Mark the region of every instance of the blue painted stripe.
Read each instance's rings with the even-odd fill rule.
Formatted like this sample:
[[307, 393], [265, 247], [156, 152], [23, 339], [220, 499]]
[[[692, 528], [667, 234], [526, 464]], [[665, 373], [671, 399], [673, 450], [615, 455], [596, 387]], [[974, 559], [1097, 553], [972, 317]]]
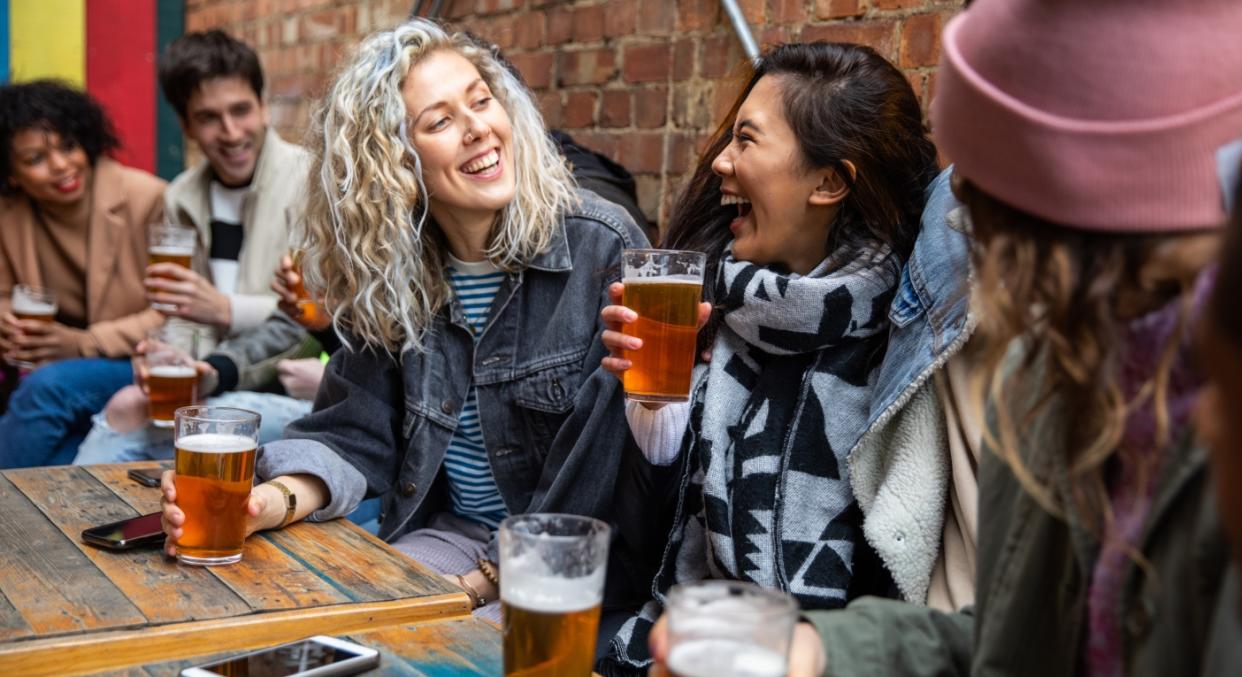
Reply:
[[10, 57], [9, 0], [0, 0], [0, 83], [5, 83], [9, 81], [10, 77]]

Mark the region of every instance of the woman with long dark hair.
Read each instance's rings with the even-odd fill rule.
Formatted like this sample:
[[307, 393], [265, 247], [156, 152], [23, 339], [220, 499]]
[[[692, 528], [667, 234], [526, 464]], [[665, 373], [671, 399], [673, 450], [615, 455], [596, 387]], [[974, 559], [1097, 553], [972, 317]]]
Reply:
[[[664, 592], [674, 583], [711, 578], [745, 580], [791, 592], [805, 608], [835, 608], [885, 578], [861, 534], [862, 519], [849, 482], [847, 454], [867, 426], [872, 387], [887, 344], [888, 312], [904, 261], [915, 243], [925, 189], [936, 176], [936, 151], [927, 138], [917, 98], [900, 72], [868, 47], [847, 44], [815, 43], [780, 45], [763, 56], [698, 165], [673, 216], [665, 247], [707, 252], [706, 298], [714, 307], [699, 340], [712, 357], [696, 367], [690, 402], [653, 410], [632, 401], [626, 406], [630, 427], [645, 457], [654, 465], [678, 464], [682, 480], [668, 548], [654, 586], [660, 596], [624, 625], [612, 644], [611, 669], [639, 668], [647, 662], [646, 633], [660, 612]], [[622, 351], [642, 348], [616, 329], [636, 318], [632, 310], [613, 305], [602, 312], [612, 329], [603, 336], [611, 352], [603, 367], [618, 374], [630, 366]]]

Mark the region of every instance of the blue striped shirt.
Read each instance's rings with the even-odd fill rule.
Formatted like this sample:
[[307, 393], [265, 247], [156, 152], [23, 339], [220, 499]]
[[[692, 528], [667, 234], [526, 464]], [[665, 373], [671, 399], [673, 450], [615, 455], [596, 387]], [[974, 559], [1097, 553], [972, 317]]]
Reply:
[[[475, 386], [471, 385], [460, 414], [457, 428], [452, 437], [445, 455], [444, 466], [448, 479], [452, 511], [458, 515], [484, 524], [495, 529], [508, 513], [495, 483], [484, 446]], [[506, 275], [489, 262], [463, 262], [451, 256], [448, 270], [450, 284], [469, 324], [477, 338], [485, 329], [491, 304]]]

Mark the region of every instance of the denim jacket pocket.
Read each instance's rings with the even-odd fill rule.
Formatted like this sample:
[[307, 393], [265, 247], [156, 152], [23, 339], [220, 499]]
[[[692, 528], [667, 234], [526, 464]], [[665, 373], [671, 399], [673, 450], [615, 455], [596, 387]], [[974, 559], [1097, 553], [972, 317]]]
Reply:
[[912, 266], [908, 265], [903, 268], [901, 277], [889, 310], [889, 319], [895, 327], [903, 328], [915, 320], [924, 312], [925, 306], [919, 293], [915, 286], [911, 271]]
[[573, 406], [581, 375], [581, 364], [575, 363], [546, 368], [518, 380], [515, 385], [515, 401], [520, 411], [527, 443], [542, 459]]

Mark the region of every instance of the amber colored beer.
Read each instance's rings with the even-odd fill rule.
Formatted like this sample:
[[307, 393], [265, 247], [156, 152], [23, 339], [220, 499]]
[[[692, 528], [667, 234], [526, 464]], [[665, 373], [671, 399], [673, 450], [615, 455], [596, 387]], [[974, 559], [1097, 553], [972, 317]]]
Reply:
[[150, 367], [147, 376], [150, 421], [157, 427], [173, 427], [176, 409], [194, 404], [197, 398], [198, 374], [193, 366], [185, 365], [161, 365]]
[[294, 271], [298, 276], [298, 282], [292, 286], [291, 290], [298, 298], [296, 305], [299, 311], [299, 319], [308, 326], [318, 326], [321, 322], [321, 315], [323, 311], [319, 303], [313, 300], [304, 284], [300, 262], [301, 258], [301, 251], [293, 253]]
[[601, 606], [599, 601], [588, 607], [562, 610], [553, 605], [546, 612], [524, 607], [502, 598], [502, 613], [504, 633], [504, 670], [506, 675], [529, 677], [556, 677], [562, 675], [589, 675], [592, 671]]
[[624, 374], [623, 382], [625, 391], [630, 399], [654, 402], [678, 402], [688, 400], [697, 334], [698, 303], [701, 297], [701, 283], [696, 280], [686, 280], [673, 277], [629, 278], [624, 280], [623, 305], [634, 311], [639, 317], [634, 323], [622, 326], [624, 333], [642, 339], [643, 344], [640, 350], [626, 351], [624, 355], [633, 364]]
[[52, 305], [42, 309], [26, 309], [24, 310], [12, 309], [13, 315], [20, 320], [29, 320], [47, 322], [53, 322], [55, 317], [56, 308]]
[[182, 537], [176, 542], [179, 556], [204, 561], [196, 563], [225, 563], [239, 560], [245, 538], [246, 506], [252, 489], [257, 443], [252, 437], [230, 434], [204, 433], [179, 437], [175, 443], [177, 504], [185, 514]]
[[148, 249], [149, 264], [153, 265], [161, 263], [172, 263], [185, 268], [190, 268], [192, 259], [193, 251], [177, 247], [153, 246]]

